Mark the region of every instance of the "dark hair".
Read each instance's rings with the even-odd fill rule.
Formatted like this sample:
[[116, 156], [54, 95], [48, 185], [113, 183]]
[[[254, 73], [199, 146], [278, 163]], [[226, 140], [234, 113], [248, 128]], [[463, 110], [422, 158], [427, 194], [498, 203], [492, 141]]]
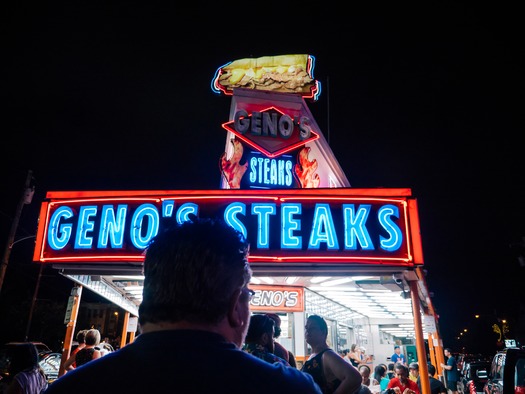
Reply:
[[18, 372], [31, 370], [38, 367], [38, 351], [36, 347], [33, 343], [28, 342], [24, 343], [17, 344], [10, 358], [10, 364], [9, 371], [11, 376], [15, 376]]
[[322, 333], [326, 335], [328, 334], [328, 329], [326, 321], [320, 316], [318, 315], [311, 315], [309, 316], [308, 316], [307, 320], [312, 320], [316, 322], [317, 322]]
[[428, 369], [428, 373], [432, 376], [434, 376], [436, 372], [436, 370], [435, 366], [430, 363], [429, 362], [427, 367]]
[[267, 313], [266, 315], [270, 318], [275, 322], [274, 332], [273, 336], [274, 338], [278, 338], [282, 332], [280, 327], [281, 323], [281, 319], [280, 318], [277, 314], [273, 313]]
[[388, 366], [388, 371], [394, 371], [395, 365], [394, 363], [389, 363]]
[[395, 365], [395, 369], [398, 369], [403, 370], [405, 375], [408, 376], [409, 374], [409, 372], [408, 367], [401, 363], [396, 363]]
[[380, 382], [383, 377], [385, 376], [386, 370], [384, 366], [382, 365], [377, 365], [374, 369], [374, 378], [378, 381], [376, 382]]
[[80, 330], [77, 334], [76, 339], [79, 344], [81, 343], [85, 343], [85, 337], [88, 330]]
[[251, 278], [251, 270], [248, 263], [249, 244], [241, 233], [222, 220], [195, 218], [170, 228], [154, 237], [147, 249], [144, 264], [144, 276], [143, 300], [139, 308], [139, 323], [174, 322], [185, 320], [195, 323], [218, 323], [227, 313], [232, 295], [248, 284]]
[[256, 314], [251, 316], [249, 326], [245, 340], [245, 343], [258, 343], [263, 335], [264, 333], [268, 334], [271, 338], [273, 337], [275, 321], [268, 316], [264, 314]]
[[449, 351], [447, 352], [452, 353], [452, 350], [451, 349], [447, 347], [448, 348], [444, 348], [444, 351]]

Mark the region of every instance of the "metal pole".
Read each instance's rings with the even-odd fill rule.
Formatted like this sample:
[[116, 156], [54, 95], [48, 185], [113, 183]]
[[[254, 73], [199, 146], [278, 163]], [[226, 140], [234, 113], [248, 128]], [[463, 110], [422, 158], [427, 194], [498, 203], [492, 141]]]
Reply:
[[425, 350], [424, 337], [422, 328], [421, 309], [417, 281], [408, 281], [410, 288], [415, 330], [416, 338], [416, 347], [419, 364], [420, 379], [422, 394], [431, 394], [428, 371], [426, 349]]
[[32, 171], [28, 170], [24, 188], [16, 210], [15, 216], [13, 220], [3, 256], [0, 266], [0, 294], [1, 292], [9, 260], [10, 255], [16, 234], [17, 229], [19, 221], [23, 207], [27, 200], [27, 190], [30, 189], [30, 186], [32, 178]]
[[32, 319], [34, 308], [36, 301], [40, 283], [41, 278], [44, 265], [43, 263], [40, 263], [40, 266], [37, 281], [36, 283], [31, 305], [27, 324], [25, 333], [25, 337], [24, 341], [27, 342], [29, 337], [29, 333], [32, 321]]

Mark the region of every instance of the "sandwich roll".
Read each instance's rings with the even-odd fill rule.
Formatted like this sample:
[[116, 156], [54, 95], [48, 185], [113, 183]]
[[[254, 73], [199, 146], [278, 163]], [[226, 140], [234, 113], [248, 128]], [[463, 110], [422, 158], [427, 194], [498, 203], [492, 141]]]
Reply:
[[308, 64], [309, 66], [310, 56], [306, 54], [295, 54], [291, 55], [267, 56], [256, 58], [246, 58], [236, 60], [222, 67], [220, 75], [218, 80], [219, 84], [227, 90], [232, 90], [237, 87], [283, 92], [302, 93], [306, 93], [310, 92], [310, 88], [315, 85], [315, 81], [309, 73]]

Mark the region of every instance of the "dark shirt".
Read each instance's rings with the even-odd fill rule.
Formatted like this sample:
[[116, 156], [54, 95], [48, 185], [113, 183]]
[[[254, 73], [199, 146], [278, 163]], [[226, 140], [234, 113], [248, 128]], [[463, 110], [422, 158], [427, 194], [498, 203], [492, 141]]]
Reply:
[[280, 363], [286, 366], [290, 366], [288, 362], [274, 354], [268, 351], [264, 346], [257, 344], [245, 344], [243, 350], [250, 354], [263, 360], [270, 363]]
[[457, 366], [456, 359], [452, 356], [450, 356], [447, 361], [447, 366], [452, 366], [451, 370], [446, 369], [446, 374], [447, 382], [451, 382], [456, 381], [456, 383], [459, 379], [459, 372]]
[[[430, 386], [431, 394], [447, 393], [447, 390], [444, 385], [441, 381], [433, 377], [429, 377], [429, 382]], [[420, 377], [418, 377], [417, 382], [417, 384], [421, 393], [422, 393], [421, 385], [420, 381]]]
[[244, 393], [311, 393], [320, 394], [321, 392], [311, 377], [294, 368], [281, 365], [268, 363], [237, 348], [231, 343], [225, 341], [222, 336], [211, 332], [192, 330], [169, 330], [138, 335], [134, 342], [118, 350], [70, 371], [48, 386], [47, 394], [61, 393], [92, 394], [100, 391], [129, 394], [161, 392], [167, 386], [172, 393], [182, 392], [205, 393], [226, 392], [231, 394]]
[[316, 356], [305, 362], [301, 370], [301, 371], [306, 373], [312, 376], [315, 381], [321, 389], [323, 394], [329, 394], [334, 392], [337, 388], [340, 385], [341, 381], [337, 379], [332, 382], [328, 382], [325, 377], [323, 369], [323, 365], [322, 360], [323, 353], [330, 349], [325, 349], [317, 354]]
[[75, 367], [77, 367], [85, 364], [93, 360], [93, 356], [95, 349], [93, 348], [88, 348], [84, 347], [76, 353], [75, 358]]

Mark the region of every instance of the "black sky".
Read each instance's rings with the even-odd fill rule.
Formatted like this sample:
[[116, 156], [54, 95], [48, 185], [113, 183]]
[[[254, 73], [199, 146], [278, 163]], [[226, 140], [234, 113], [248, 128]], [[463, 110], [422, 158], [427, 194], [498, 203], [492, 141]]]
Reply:
[[338, 8], [319, 2], [289, 6], [267, 4], [238, 6], [225, 4], [191, 10], [165, 5], [131, 6], [125, 2], [78, 2], [30, 5], [18, 3], [9, 5], [3, 23], [3, 121], [1, 171], [4, 184], [0, 214], [2, 240], [6, 238], [28, 168], [34, 171], [36, 191], [33, 204], [24, 208], [18, 238], [35, 233], [39, 205], [47, 191], [65, 190], [182, 189], [219, 189], [218, 159], [224, 150], [226, 132], [219, 126], [229, 118], [230, 97], [216, 96], [209, 87], [216, 68], [238, 58], [305, 52], [316, 56], [315, 78], [322, 82], [323, 92], [319, 101], [308, 105], [353, 188], [410, 187], [418, 200], [427, 279], [440, 320], [445, 346], [459, 346], [454, 338], [476, 312], [511, 316], [517, 323], [519, 304], [523, 309], [524, 268], [518, 265], [516, 250], [509, 246], [525, 237], [523, 113], [523, 71], [522, 26], [517, 9], [477, 4], [474, 8], [455, 3], [352, 6]]

